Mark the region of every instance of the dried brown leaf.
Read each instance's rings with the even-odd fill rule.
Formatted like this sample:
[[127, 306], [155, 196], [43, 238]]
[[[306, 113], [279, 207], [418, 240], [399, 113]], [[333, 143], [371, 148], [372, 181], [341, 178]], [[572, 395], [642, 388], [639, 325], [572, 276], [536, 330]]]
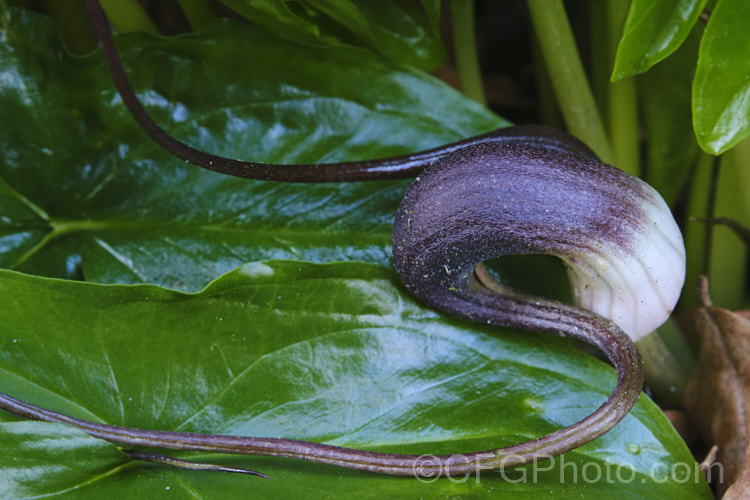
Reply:
[[722, 498], [725, 500], [746, 500], [750, 491], [750, 470], [743, 470], [738, 479], [731, 485]]
[[702, 342], [696, 369], [687, 387], [685, 398], [686, 408], [703, 439], [709, 445], [717, 445], [719, 449], [717, 459], [721, 466], [721, 470], [711, 470], [724, 477], [712, 477], [717, 485], [717, 495], [721, 496], [726, 491], [726, 498], [750, 498], [750, 450], [748, 446], [748, 414], [750, 410], [750, 320], [745, 313], [735, 313], [712, 305], [708, 296], [707, 283], [704, 277], [699, 286], [703, 306], [694, 311], [694, 321]]

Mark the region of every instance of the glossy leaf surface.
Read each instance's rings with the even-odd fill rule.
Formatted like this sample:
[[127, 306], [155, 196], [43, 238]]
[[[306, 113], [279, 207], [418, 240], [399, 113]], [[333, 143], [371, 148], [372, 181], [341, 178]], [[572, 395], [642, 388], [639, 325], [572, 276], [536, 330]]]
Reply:
[[621, 41], [618, 47], [612, 77], [614, 81], [647, 71], [651, 67], [668, 56], [678, 48], [687, 37], [705, 5], [707, 0], [632, 0]]
[[748, 23], [750, 19], [750, 2], [742, 0], [723, 0], [718, 2], [712, 13], [701, 41], [697, 67], [693, 85], [693, 111], [695, 132], [699, 143], [706, 152], [717, 155], [728, 150], [750, 133], [750, 44], [747, 37]]
[[[198, 294], [186, 294], [151, 286], [108, 286], [35, 277], [0, 270], [0, 303], [4, 304], [0, 329], [0, 391], [82, 418], [122, 425], [173, 430], [300, 438], [373, 450], [415, 453], [456, 453], [506, 445], [544, 434], [586, 416], [605, 400], [616, 379], [612, 368], [555, 337], [499, 330], [448, 318], [422, 307], [406, 296], [391, 269], [359, 263], [321, 265], [279, 261], [249, 264], [220, 278]], [[0, 455], [0, 490], [27, 496], [99, 498], [122, 494], [147, 498], [227, 498], [252, 493], [267, 498], [302, 492], [309, 498], [349, 497], [376, 498], [462, 497], [493, 498], [511, 493], [517, 498], [599, 498], [616, 490], [618, 498], [708, 498], [708, 488], [696, 474], [688, 450], [655, 405], [644, 396], [631, 414], [609, 434], [553, 462], [526, 469], [426, 483], [407, 478], [393, 478], [280, 459], [199, 455], [190, 459], [254, 468], [272, 476], [269, 480], [222, 473], [203, 473], [128, 462], [115, 448], [60, 426], [17, 421], [16, 417], [0, 411], [3, 451]], [[34, 460], [34, 482], [22, 469]]]
[[[361, 263], [320, 266], [299, 262], [250, 264], [221, 278], [199, 294], [190, 295], [151, 286], [126, 287], [64, 282], [0, 270], [0, 390], [69, 414], [98, 421], [152, 428], [297, 437], [382, 451], [448, 453], [502, 446], [546, 433], [586, 415], [605, 399], [614, 384], [612, 369], [557, 339], [485, 328], [446, 318], [414, 303], [402, 290], [391, 270]], [[0, 105], [13, 119], [13, 127], [0, 127], [0, 253], [3, 265], [34, 273], [107, 282], [152, 282], [193, 290], [242, 262], [275, 257], [325, 261], [345, 259], [388, 263], [391, 217], [407, 182], [331, 186], [288, 186], [229, 179], [175, 162], [146, 139], [124, 111], [99, 57], [71, 58], [61, 49], [54, 28], [38, 16], [3, 10], [0, 34]], [[382, 156], [433, 146], [500, 126], [503, 122], [430, 78], [351, 47], [314, 47], [282, 41], [225, 21], [195, 36], [157, 40], [137, 34], [120, 38], [119, 47], [142, 100], [156, 119], [178, 137], [215, 153], [265, 161], [308, 162]], [[696, 478], [689, 453], [656, 407], [645, 398], [614, 432], [544, 468], [427, 484], [277, 459], [185, 455], [190, 458], [260, 469], [273, 479], [185, 471], [131, 463], [116, 447], [60, 426], [23, 421], [0, 412], [0, 491], [13, 497], [104, 498], [127, 494], [147, 498], [286, 497], [290, 491], [311, 498], [354, 496], [365, 498], [492, 497], [508, 492], [519, 498], [602, 496], [704, 498], [708, 489]]]
[[65, 496], [73, 496], [78, 489], [89, 484], [95, 484], [102, 478], [127, 462], [129, 458], [116, 447], [105, 441], [94, 438], [74, 428], [57, 424], [27, 421], [4, 421], [4, 414], [0, 419], [0, 441], [2, 445], [3, 455], [0, 459], [0, 486], [2, 486], [3, 498], [13, 499], [35, 497], [48, 494], [60, 497]]
[[[181, 163], [157, 147], [137, 128], [118, 97], [99, 53], [81, 59], [68, 56], [60, 45], [55, 28], [41, 17], [11, 9], [5, 11], [0, 56], [0, 108], [13, 119], [13, 127], [0, 127], [0, 265], [36, 274], [101, 282], [152, 282], [175, 288], [198, 290], [217, 276], [249, 261], [276, 258], [322, 261], [350, 260], [389, 263], [392, 217], [409, 181], [305, 185], [290, 185], [234, 179]], [[298, 163], [382, 157], [432, 147], [503, 126], [505, 122], [428, 75], [386, 62], [367, 50], [342, 47], [314, 47], [282, 41], [233, 22], [217, 22], [199, 35], [165, 39], [133, 34], [118, 38], [118, 45], [131, 78], [150, 114], [169, 131], [192, 145], [220, 155], [259, 161]]]

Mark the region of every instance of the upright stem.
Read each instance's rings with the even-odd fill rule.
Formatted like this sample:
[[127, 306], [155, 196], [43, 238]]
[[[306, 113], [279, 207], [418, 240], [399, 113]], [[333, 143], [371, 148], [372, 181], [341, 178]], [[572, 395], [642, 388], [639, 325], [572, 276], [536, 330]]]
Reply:
[[486, 104], [478, 58], [475, 33], [474, 12], [474, 0], [451, 0], [450, 5], [451, 9], [455, 56], [462, 92], [481, 103]]
[[699, 151], [691, 173], [686, 206], [686, 223], [683, 229], [687, 260], [686, 265], [686, 284], [680, 298], [680, 303], [685, 310], [692, 310], [700, 305], [695, 290], [700, 275], [707, 274], [708, 264], [707, 254], [709, 253], [711, 239], [710, 234], [712, 226], [691, 220], [692, 218], [707, 219], [712, 217], [712, 194], [714, 190], [716, 176], [715, 171], [719, 167], [715, 157]]
[[[638, 107], [636, 97], [636, 86], [634, 78], [627, 78], [609, 84], [609, 97], [608, 128], [612, 142], [614, 157], [614, 165], [623, 170], [636, 176], [640, 176], [640, 148], [638, 114]], [[613, 0], [607, 3], [607, 23], [609, 64], [607, 70], [611, 73], [614, 63], [617, 46], [621, 37], [628, 11], [630, 0]]]
[[178, 0], [179, 5], [185, 16], [192, 30], [197, 31], [201, 29], [216, 16], [208, 0]]
[[[733, 231], [726, 227], [718, 226], [713, 228], [712, 233], [709, 279], [717, 285], [712, 287], [712, 298], [714, 302], [728, 309], [739, 309], [746, 306], [743, 299], [746, 285], [747, 255], [748, 249]], [[750, 157], [750, 138], [746, 138], [731, 149], [722, 155], [719, 176], [715, 192], [720, 194], [715, 198], [714, 216], [733, 218], [744, 224], [750, 219], [750, 202], [747, 198], [747, 194], [750, 190], [750, 178], [746, 171]]]
[[547, 66], [552, 79], [552, 83], [568, 130], [584, 142], [606, 163], [613, 163], [614, 155], [583, 67], [567, 17], [562, 0], [528, 0], [532, 21]]
[[594, 96], [603, 121], [608, 124], [609, 116], [609, 105], [608, 101], [610, 77], [613, 59], [607, 41], [609, 37], [607, 31], [609, 27], [608, 23], [602, 21], [608, 18], [608, 8], [609, 2], [604, 2], [600, 0], [589, 0], [588, 18], [589, 38], [590, 80]]
[[641, 176], [640, 161], [640, 147], [638, 117], [638, 109], [636, 101], [636, 87], [634, 78], [629, 78], [610, 84], [609, 99], [609, 129], [612, 139], [614, 158], [613, 165], [635, 176]]
[[100, 0], [99, 4], [119, 32], [144, 31], [153, 35], [160, 35], [159, 30], [137, 0]]
[[[685, 370], [662, 336], [662, 332], [658, 330], [640, 340], [637, 345], [643, 359], [646, 381], [661, 406], [672, 407], [681, 406], [689, 376], [689, 372]], [[666, 330], [670, 326], [665, 325], [659, 329]]]
[[533, 69], [536, 87], [537, 107], [541, 124], [557, 128], [563, 128], [561, 112], [555, 97], [549, 73], [545, 65], [544, 60], [538, 40], [531, 34], [530, 39]]

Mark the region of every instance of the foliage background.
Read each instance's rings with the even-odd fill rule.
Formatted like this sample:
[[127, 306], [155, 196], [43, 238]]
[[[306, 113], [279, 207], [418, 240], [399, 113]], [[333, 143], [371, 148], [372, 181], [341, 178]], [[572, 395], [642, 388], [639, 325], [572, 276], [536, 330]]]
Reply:
[[[13, 120], [0, 130], [0, 250], [2, 310], [2, 391], [57, 410], [98, 421], [143, 427], [293, 437], [387, 451], [456, 452], [497, 446], [542, 434], [584, 416], [602, 402], [614, 382], [610, 368], [559, 339], [485, 329], [422, 309], [402, 290], [389, 266], [391, 219], [408, 181], [300, 186], [229, 179], [185, 165], [159, 150], [135, 127], [115, 93], [99, 53], [85, 55], [94, 44], [78, 2], [6, 2], [2, 4], [0, 107]], [[731, 308], [747, 305], [747, 252], [737, 236], [724, 227], [710, 228], [690, 218], [724, 216], [747, 221], [748, 150], [747, 47], [734, 43], [750, 15], [741, 1], [660, 2], [661, 10], [646, 9], [644, 1], [569, 4], [567, 18], [561, 2], [477, 3], [477, 31], [470, 2], [276, 2], [228, 0], [221, 4], [193, 1], [142, 10], [136, 2], [101, 2], [116, 29], [125, 66], [150, 114], [174, 135], [214, 154], [271, 162], [321, 162], [386, 156], [435, 146], [509, 124], [476, 102], [487, 100], [492, 109], [516, 122], [531, 121], [570, 128], [613, 164], [645, 178], [663, 194], [685, 231], [689, 274], [681, 311], [690, 309], [696, 275], [709, 272], [715, 302]], [[696, 475], [654, 481], [652, 464], [691, 463], [690, 453], [656, 406], [644, 396], [632, 415], [608, 435], [563, 457], [577, 464], [633, 464], [635, 480], [572, 481], [559, 462], [535, 481], [512, 482], [496, 475], [427, 484], [280, 460], [244, 458], [239, 461], [273, 476], [271, 480], [173, 470], [131, 462], [115, 447], [61, 426], [21, 421], [5, 412], [0, 417], [3, 447], [0, 482], [14, 497], [128, 495], [214, 497], [247, 492], [248, 484], [260, 495], [303, 490], [311, 496], [483, 497], [510, 490], [519, 496], [592, 497], [616, 490], [619, 497], [705, 496], [708, 488]], [[648, 376], [658, 398], [683, 383], [692, 362], [690, 333], [672, 320], [643, 350], [664, 373]], [[536, 258], [498, 260], [494, 270], [508, 284], [559, 297], [566, 281], [558, 263]], [[433, 72], [465, 89], [467, 99], [426, 72]], [[562, 73], [552, 62], [582, 69], [580, 75]], [[237, 463], [237, 458], [199, 456], [203, 460]], [[708, 24], [697, 20], [705, 7], [713, 11]], [[576, 117], [568, 111], [581, 107], [594, 114]], [[570, 25], [572, 45], [559, 45]]]

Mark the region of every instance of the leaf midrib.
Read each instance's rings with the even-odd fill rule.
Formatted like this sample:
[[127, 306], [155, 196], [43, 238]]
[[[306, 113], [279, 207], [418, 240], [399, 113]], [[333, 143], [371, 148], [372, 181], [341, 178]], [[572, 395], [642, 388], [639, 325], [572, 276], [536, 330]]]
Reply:
[[[297, 240], [313, 241], [322, 238], [329, 238], [344, 235], [358, 235], [350, 240], [366, 244], [379, 244], [385, 241], [390, 242], [390, 231], [380, 231], [376, 229], [321, 231], [320, 227], [300, 226], [291, 228], [287, 226], [275, 226], [271, 228], [249, 228], [245, 226], [207, 224], [197, 223], [180, 223], [172, 225], [177, 228], [198, 231], [208, 231], [233, 234], [247, 234], [264, 235], [276, 238], [282, 237]], [[52, 219], [44, 225], [50, 229], [41, 240], [12, 264], [8, 269], [17, 269], [54, 240], [71, 233], [119, 230], [126, 232], [138, 230], [164, 230], [165, 226], [163, 221], [146, 221], [131, 222], [119, 220], [56, 220]], [[39, 228], [43, 225], [24, 224], [16, 227], [20, 229], [27, 227]]]

